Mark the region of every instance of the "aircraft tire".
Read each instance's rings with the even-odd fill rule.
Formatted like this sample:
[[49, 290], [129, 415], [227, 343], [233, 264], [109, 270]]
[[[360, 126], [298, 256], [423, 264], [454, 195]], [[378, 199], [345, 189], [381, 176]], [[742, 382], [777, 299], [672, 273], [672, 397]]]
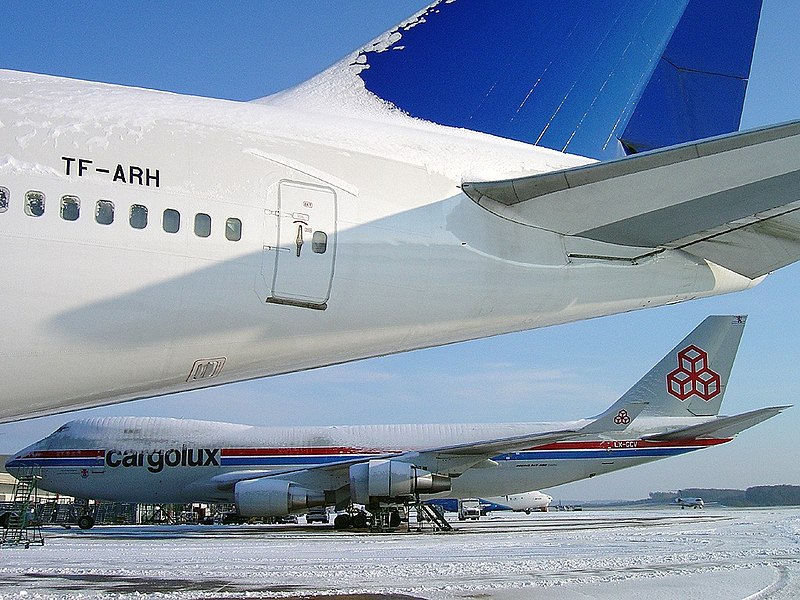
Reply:
[[401, 523], [400, 513], [395, 510], [389, 511], [389, 518], [388, 523], [389, 527], [393, 529], [399, 527]]
[[83, 515], [79, 517], [77, 523], [80, 529], [88, 529], [92, 528], [95, 523], [95, 521], [93, 517], [89, 515]]
[[342, 514], [338, 514], [334, 519], [334, 529], [338, 530], [342, 530], [351, 527], [351, 519], [349, 514], [344, 513]]

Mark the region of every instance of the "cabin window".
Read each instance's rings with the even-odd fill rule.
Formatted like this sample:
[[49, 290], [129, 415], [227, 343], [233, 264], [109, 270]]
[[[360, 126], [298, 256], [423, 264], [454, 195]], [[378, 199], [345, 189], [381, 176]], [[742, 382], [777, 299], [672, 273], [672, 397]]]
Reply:
[[171, 209], [166, 209], [163, 214], [163, 218], [162, 222], [164, 231], [170, 233], [177, 233], [180, 228], [180, 214], [177, 210]]
[[77, 196], [63, 196], [61, 200], [60, 213], [61, 218], [67, 221], [75, 221], [79, 218], [80, 212], [80, 201]]
[[107, 225], [113, 224], [114, 216], [114, 202], [107, 200], [98, 200], [96, 206], [95, 219], [98, 224]]
[[327, 247], [327, 234], [322, 231], [314, 231], [312, 238], [312, 252], [319, 254], [325, 254]]
[[211, 233], [211, 218], [208, 214], [202, 213], [197, 213], [195, 217], [194, 230], [195, 234], [199, 237], [209, 237]]
[[35, 217], [39, 217], [44, 214], [45, 206], [45, 196], [42, 192], [36, 191], [28, 191], [25, 195], [25, 213], [30, 216]]
[[7, 188], [0, 187], [0, 212], [6, 212], [8, 208], [9, 198], [9, 192]]
[[242, 224], [240, 220], [236, 218], [228, 218], [226, 222], [225, 233], [227, 239], [231, 241], [239, 241], [241, 238]]
[[148, 212], [147, 207], [137, 204], [131, 205], [129, 220], [130, 226], [135, 229], [143, 229], [147, 226], [148, 218]]

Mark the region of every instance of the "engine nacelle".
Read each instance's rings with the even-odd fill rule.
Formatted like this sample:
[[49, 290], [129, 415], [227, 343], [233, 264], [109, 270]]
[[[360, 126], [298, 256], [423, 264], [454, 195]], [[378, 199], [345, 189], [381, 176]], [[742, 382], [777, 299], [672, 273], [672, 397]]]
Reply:
[[408, 497], [420, 493], [435, 493], [449, 491], [451, 487], [451, 482], [449, 477], [431, 473], [406, 462], [388, 459], [374, 459], [365, 463], [361, 463], [351, 466], [349, 475], [351, 500], [355, 503], [362, 504], [369, 504], [371, 499]]
[[234, 490], [236, 507], [241, 516], [283, 516], [292, 512], [326, 504], [324, 492], [309, 490], [286, 480], [267, 478], [238, 481]]

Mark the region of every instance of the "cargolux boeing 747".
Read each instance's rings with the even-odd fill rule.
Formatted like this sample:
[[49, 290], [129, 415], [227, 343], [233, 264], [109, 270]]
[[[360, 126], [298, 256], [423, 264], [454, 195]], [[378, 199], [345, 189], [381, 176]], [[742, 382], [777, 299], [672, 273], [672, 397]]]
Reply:
[[309, 81], [281, 93], [245, 104], [11, 71], [0, 71], [0, 334], [0, 421], [175, 392], [545, 326], [750, 288], [770, 272], [800, 258], [800, 122], [737, 134], [760, 12], [760, 0], [713, 4], [702, 0], [530, 1], [440, 0]]
[[[715, 316], [706, 319], [610, 408], [596, 418], [562, 423], [442, 425], [374, 425], [318, 427], [264, 427], [159, 418], [108, 417], [71, 421], [44, 439], [18, 452], [5, 466], [13, 476], [37, 475], [43, 489], [79, 497], [138, 503], [235, 502], [241, 516], [278, 516], [319, 506], [350, 507], [353, 503], [366, 506], [371, 515], [387, 514], [378, 522], [399, 523], [398, 511], [411, 502], [437, 497], [476, 498], [522, 493], [533, 488], [545, 488], [728, 442], [739, 432], [781, 412], [785, 407], [765, 408], [730, 417], [717, 417], [744, 326], [745, 317]], [[342, 517], [337, 524], [344, 527], [350, 517]]]

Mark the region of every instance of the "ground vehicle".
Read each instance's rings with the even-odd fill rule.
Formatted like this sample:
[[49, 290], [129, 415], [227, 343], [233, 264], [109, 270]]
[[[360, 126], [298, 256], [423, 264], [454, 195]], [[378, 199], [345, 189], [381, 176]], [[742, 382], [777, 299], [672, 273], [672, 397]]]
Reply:
[[306, 521], [308, 524], [315, 523], [323, 523], [327, 524], [329, 521], [328, 513], [324, 510], [311, 510], [306, 515]]
[[274, 522], [278, 524], [297, 524], [298, 520], [297, 516], [293, 514], [288, 514], [290, 515], [285, 515], [274, 518]]
[[469, 519], [478, 520], [481, 515], [480, 499], [465, 499], [458, 502], [458, 519], [463, 521]]

